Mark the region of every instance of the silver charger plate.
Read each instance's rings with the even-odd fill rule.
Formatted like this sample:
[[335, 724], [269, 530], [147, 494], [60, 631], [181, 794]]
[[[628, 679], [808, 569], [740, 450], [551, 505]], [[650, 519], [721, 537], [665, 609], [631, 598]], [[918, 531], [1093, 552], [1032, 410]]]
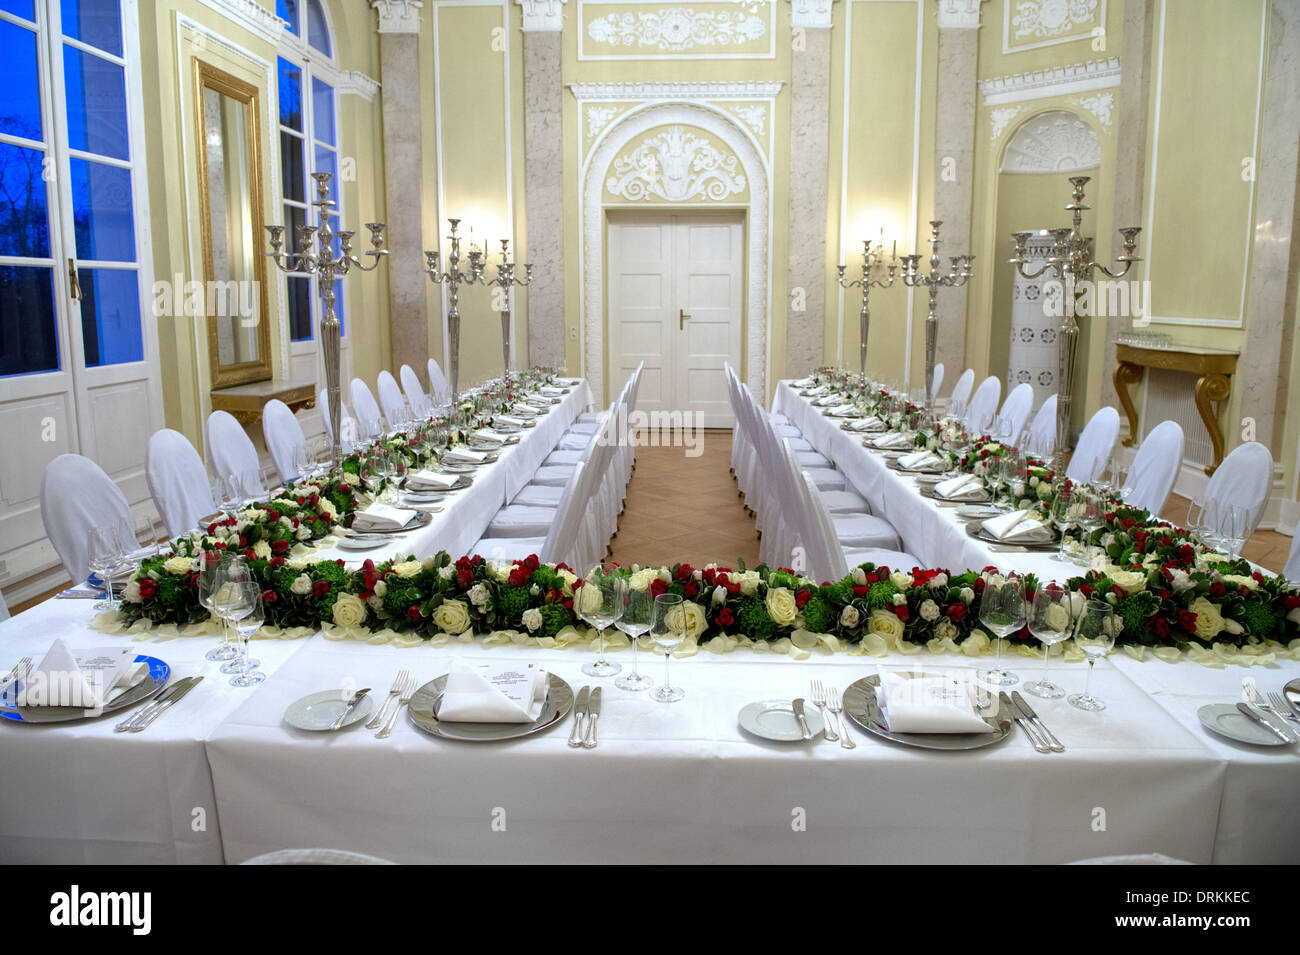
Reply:
[[400, 529], [388, 530], [369, 530], [352, 532], [342, 540], [355, 540], [359, 538], [389, 538], [402, 535], [428, 525], [432, 520], [431, 512], [424, 510], [417, 510], [415, 519]]
[[981, 521], [972, 521], [966, 525], [968, 536], [980, 541], [991, 545], [1020, 547], [1030, 551], [1054, 552], [1060, 549], [1060, 541], [1054, 537], [1052, 541], [1038, 542], [1008, 541], [999, 539], [984, 529]]
[[103, 707], [99, 714], [77, 707], [21, 707], [14, 705], [21, 680], [10, 682], [0, 693], [0, 714], [7, 720], [26, 723], [49, 723], [77, 721], [94, 719], [130, 708], [151, 698], [165, 687], [171, 674], [171, 667], [161, 660], [142, 654], [136, 657], [136, 662], [144, 662], [149, 666], [142, 679]]
[[562, 722], [573, 708], [574, 694], [569, 684], [553, 673], [548, 673], [548, 689], [540, 717], [531, 723], [480, 723], [441, 721], [436, 716], [445, 688], [447, 675], [443, 675], [419, 688], [413, 695], [408, 706], [408, 718], [418, 728], [432, 735], [459, 741], [480, 742], [499, 741], [519, 738], [545, 731]]
[[982, 748], [1000, 743], [1009, 736], [1013, 718], [1009, 708], [1000, 703], [995, 725], [990, 723], [990, 732], [986, 734], [922, 734], [894, 733], [890, 731], [876, 701], [876, 689], [879, 685], [879, 675], [873, 674], [849, 684], [843, 694], [844, 712], [852, 722], [867, 733], [901, 745], [931, 750], [962, 751]]
[[1260, 726], [1236, 709], [1235, 704], [1207, 704], [1197, 709], [1197, 716], [1203, 726], [1217, 734], [1236, 741], [1253, 745], [1272, 746], [1284, 746], [1289, 745], [1267, 729]]
[[[333, 689], [310, 694], [290, 704], [283, 716], [284, 721], [295, 728], [311, 731], [329, 731], [334, 722], [343, 711], [351, 694], [341, 689]], [[359, 701], [342, 724], [340, 730], [351, 726], [373, 714], [376, 705], [373, 695], [368, 694]]]
[[[750, 703], [741, 709], [738, 717], [741, 728], [748, 732], [765, 739], [778, 742], [804, 742], [802, 731], [790, 700], [770, 700]], [[814, 741], [824, 730], [825, 726], [822, 716], [815, 705], [805, 704], [805, 719]]]

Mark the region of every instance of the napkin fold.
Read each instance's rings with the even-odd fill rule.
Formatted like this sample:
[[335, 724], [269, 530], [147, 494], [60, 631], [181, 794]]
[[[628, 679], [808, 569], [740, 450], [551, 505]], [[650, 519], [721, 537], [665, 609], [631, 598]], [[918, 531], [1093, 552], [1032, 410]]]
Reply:
[[400, 508], [378, 502], [372, 504], [363, 511], [355, 515], [352, 526], [353, 531], [389, 531], [398, 530], [407, 526], [417, 519], [417, 511]]
[[453, 722], [525, 723], [535, 721], [540, 715], [546, 699], [549, 681], [547, 672], [536, 664], [488, 663], [471, 665], [458, 657], [453, 659], [437, 714], [437, 719]]
[[[517, 403], [511, 408], [516, 414], [525, 418], [537, 417], [538, 410], [530, 405], [521, 403]], [[504, 420], [500, 416], [496, 416], [500, 419]]]
[[913, 447], [913, 439], [909, 436], [904, 435], [898, 432], [892, 432], [877, 438], [872, 442], [873, 446], [879, 449], [908, 449]]
[[841, 404], [830, 408], [829, 415], [837, 417], [848, 417], [853, 415], [857, 412], [855, 406], [851, 404]]
[[898, 458], [898, 462], [901, 467], [911, 470], [942, 470], [945, 466], [945, 462], [934, 452], [927, 450], [922, 450], [906, 454]]
[[1048, 542], [1052, 540], [1052, 532], [1048, 526], [1027, 516], [1029, 512], [1025, 510], [1019, 510], [986, 520], [982, 523], [982, 527], [992, 536], [999, 540], [1011, 542]]
[[39, 665], [29, 672], [21, 681], [17, 698], [17, 706], [58, 706], [97, 709], [110, 702], [141, 679], [147, 671], [147, 664], [134, 662], [137, 654], [133, 648], [99, 648], [73, 653], [62, 638], [55, 640]]
[[880, 670], [880, 683], [876, 691], [877, 703], [890, 731], [902, 733], [990, 733], [993, 728], [977, 714], [973, 694], [974, 688], [970, 681], [954, 675], [913, 676]]
[[499, 414], [494, 416], [494, 422], [508, 426], [522, 428], [526, 426], [527, 422], [524, 418], [507, 415]]
[[462, 447], [455, 447], [444, 453], [442, 457], [442, 463], [473, 464], [481, 464], [485, 462], [487, 456], [485, 452], [470, 449]]
[[883, 422], [876, 416], [872, 416], [857, 419], [849, 423], [849, 430], [856, 431], [866, 431], [879, 429], [884, 427]]
[[427, 470], [423, 470], [407, 475], [406, 490], [447, 490], [455, 486], [459, 480], [459, 476], [452, 474], [443, 474]]
[[936, 496], [947, 500], [966, 501], [981, 501], [986, 499], [987, 495], [981, 480], [975, 476], [963, 474], [940, 482], [934, 486], [934, 492]]

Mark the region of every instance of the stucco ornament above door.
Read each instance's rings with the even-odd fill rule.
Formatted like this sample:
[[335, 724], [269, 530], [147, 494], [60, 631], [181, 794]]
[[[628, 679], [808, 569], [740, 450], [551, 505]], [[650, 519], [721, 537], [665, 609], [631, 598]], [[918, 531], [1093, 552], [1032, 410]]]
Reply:
[[746, 44], [761, 38], [768, 32], [766, 19], [741, 10], [698, 10], [682, 7], [670, 7], [633, 13], [611, 13], [587, 23], [587, 35], [598, 43], [615, 46], [647, 48], [670, 52], [685, 52], [701, 48], [723, 48]]
[[612, 164], [613, 174], [606, 182], [606, 190], [610, 195], [629, 201], [648, 201], [687, 202], [695, 200], [720, 201], [745, 193], [746, 177], [739, 171], [737, 156], [681, 126], [672, 126], [647, 137], [632, 150], [617, 157]]

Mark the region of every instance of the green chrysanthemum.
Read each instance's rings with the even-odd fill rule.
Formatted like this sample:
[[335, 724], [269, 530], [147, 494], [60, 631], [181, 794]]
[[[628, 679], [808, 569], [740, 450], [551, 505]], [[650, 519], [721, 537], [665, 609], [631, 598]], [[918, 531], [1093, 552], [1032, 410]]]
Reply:
[[540, 609], [543, 619], [541, 630], [541, 635], [547, 637], [554, 637], [559, 631], [572, 622], [572, 613], [561, 604], [552, 603], [543, 605]]
[[517, 621], [528, 607], [529, 596], [527, 587], [516, 588], [503, 585], [497, 592], [496, 603], [498, 611], [507, 621]]
[[836, 615], [834, 609], [830, 603], [819, 595], [813, 595], [805, 605], [803, 609], [805, 628], [810, 631], [817, 633], [824, 633], [831, 632], [836, 620]]
[[757, 598], [747, 597], [741, 603], [737, 619], [737, 630], [755, 640], [766, 640], [771, 638], [776, 631], [776, 625], [769, 615], [763, 602]]
[[1249, 599], [1244, 601], [1238, 615], [1238, 619], [1247, 633], [1263, 639], [1274, 639], [1279, 637], [1283, 618], [1275, 606]]
[[900, 592], [897, 586], [890, 581], [885, 580], [871, 586], [867, 598], [867, 605], [870, 610], [893, 608], [893, 597]]

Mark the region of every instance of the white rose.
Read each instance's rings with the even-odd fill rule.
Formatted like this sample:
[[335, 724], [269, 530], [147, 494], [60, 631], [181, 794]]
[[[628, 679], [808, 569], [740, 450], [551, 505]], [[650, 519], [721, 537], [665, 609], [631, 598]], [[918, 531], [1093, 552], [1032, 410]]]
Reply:
[[253, 549], [255, 557], [259, 559], [269, 560], [272, 555], [271, 547], [266, 541], [260, 540], [254, 544]]
[[866, 579], [866, 571], [861, 567], [855, 567], [852, 572], [852, 578], [854, 586], [865, 586], [867, 582]]
[[377, 595], [373, 595], [368, 598], [366, 602], [371, 608], [377, 612], [381, 611], [383, 607], [383, 603], [382, 598]]
[[299, 541], [303, 541], [309, 539], [311, 536], [311, 529], [305, 524], [301, 524], [295, 531], [294, 536]]
[[194, 569], [194, 562], [192, 558], [179, 556], [171, 558], [164, 562], [162, 569], [171, 574], [187, 574]]
[[122, 594], [122, 599], [128, 602], [134, 603], [138, 603], [142, 602], [139, 583], [138, 581], [133, 579], [125, 587]]
[[721, 605], [725, 603], [728, 593], [725, 587], [719, 585], [714, 588], [712, 595], [712, 603], [715, 605]]
[[367, 617], [366, 605], [355, 595], [344, 593], [338, 595], [333, 605], [332, 616], [333, 622], [340, 627], [357, 627], [362, 625]]
[[468, 596], [471, 602], [477, 607], [481, 609], [485, 607], [490, 598], [490, 593], [488, 589], [482, 582], [475, 584], [468, 592]]
[[358, 486], [361, 482], [359, 476], [351, 472], [344, 471], [342, 477], [342, 481], [350, 486]]
[[393, 565], [392, 569], [400, 578], [412, 578], [421, 573], [424, 569], [423, 562], [419, 560], [408, 560]]
[[886, 639], [894, 639], [901, 640], [905, 634], [905, 628], [903, 622], [892, 612], [881, 608], [873, 611], [868, 621], [867, 628], [870, 634], [880, 636]]
[[974, 591], [968, 587], [962, 587], [959, 593], [959, 596], [963, 603], [969, 605], [972, 601], [974, 597]]
[[681, 628], [687, 638], [697, 638], [701, 636], [707, 628], [707, 618], [704, 608], [697, 603], [690, 601], [684, 601], [669, 613], [669, 626], [675, 630]]
[[930, 585], [932, 589], [939, 589], [946, 588], [948, 584], [948, 575], [941, 573], [938, 574], [931, 580]]
[[910, 574], [900, 571], [895, 571], [890, 576], [890, 580], [898, 589], [903, 590], [910, 588], [913, 582], [913, 578]]
[[1146, 586], [1146, 573], [1130, 571], [1116, 567], [1107, 570], [1107, 575], [1114, 584], [1131, 594], [1144, 590]]
[[955, 640], [959, 634], [958, 628], [947, 617], [943, 617], [935, 626], [933, 632], [935, 638]]
[[1173, 591], [1180, 592], [1190, 589], [1193, 585], [1190, 576], [1186, 571], [1180, 570], [1173, 570], [1171, 584]]
[[733, 575], [733, 581], [739, 584], [741, 593], [747, 596], [751, 596], [757, 593], [758, 587], [761, 581], [761, 577], [757, 572], [751, 571], [747, 571], [737, 575]]
[[457, 635], [469, 629], [471, 622], [468, 610], [464, 602], [459, 600], [446, 600], [433, 611], [432, 622], [442, 631], [451, 635]]
[[1255, 590], [1259, 586], [1257, 581], [1253, 577], [1241, 575], [1226, 574], [1221, 576], [1221, 579], [1224, 584], [1234, 588], [1244, 586], [1251, 590]]
[[337, 510], [331, 501], [321, 498], [318, 504], [319, 512], [332, 522], [337, 520]]
[[768, 614], [778, 626], [790, 626], [795, 623], [798, 613], [794, 594], [789, 588], [779, 587], [769, 589], [765, 598], [765, 604]]
[[1238, 622], [1229, 618], [1225, 618], [1223, 619], [1225, 630], [1229, 633], [1235, 635], [1241, 635], [1244, 631], [1243, 626]]
[[455, 568], [453, 564], [449, 564], [440, 568], [438, 573], [441, 579], [446, 580], [450, 580], [455, 574]]
[[568, 571], [562, 569], [557, 572], [563, 583], [561, 590], [565, 597], [573, 597], [573, 585], [578, 579], [575, 575]]
[[940, 615], [940, 609], [937, 603], [933, 600], [927, 599], [920, 606], [919, 611], [921, 618], [926, 621], [931, 622], [937, 619]]
[[853, 604], [848, 604], [843, 608], [840, 619], [841, 626], [851, 629], [857, 627], [860, 621], [860, 614], [857, 608]]
[[291, 586], [292, 593], [299, 595], [305, 595], [310, 593], [312, 589], [312, 582], [309, 576], [305, 574], [300, 574], [293, 582]]
[[1047, 629], [1056, 632], [1064, 632], [1070, 627], [1071, 617], [1069, 610], [1060, 604], [1053, 603], [1048, 606], [1045, 616], [1045, 622]]
[[381, 579], [376, 582], [373, 591], [376, 596], [383, 597], [387, 591], [386, 581]]
[[522, 620], [523, 624], [529, 632], [534, 632], [542, 626], [543, 620], [542, 616], [538, 608], [528, 608], [522, 615]]
[[599, 612], [605, 601], [605, 596], [600, 587], [593, 584], [584, 583], [578, 590], [577, 597], [578, 610], [580, 614], [587, 614]]
[[658, 578], [658, 569], [654, 568], [644, 568], [634, 572], [629, 579], [629, 589], [635, 592], [646, 592], [654, 580]]

